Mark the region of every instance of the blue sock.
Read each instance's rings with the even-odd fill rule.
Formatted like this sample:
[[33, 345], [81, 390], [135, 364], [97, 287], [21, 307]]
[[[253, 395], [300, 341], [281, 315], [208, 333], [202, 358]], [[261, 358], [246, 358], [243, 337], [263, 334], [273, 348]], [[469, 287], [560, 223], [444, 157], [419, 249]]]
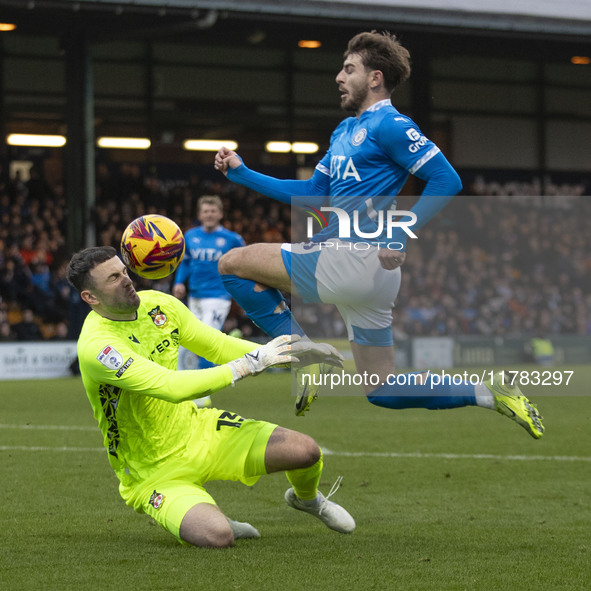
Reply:
[[377, 406], [393, 409], [418, 408], [423, 408], [431, 410], [446, 409], [477, 405], [474, 385], [467, 382], [460, 384], [445, 383], [434, 385], [428, 384], [415, 384], [412, 378], [408, 378], [416, 373], [397, 374], [397, 383], [383, 384], [367, 395], [368, 401]]
[[232, 274], [220, 275], [226, 289], [243, 309], [251, 320], [268, 335], [274, 338], [284, 334], [298, 334], [305, 337], [304, 332], [292, 315], [280, 291], [274, 288], [267, 288], [262, 290], [254, 289], [258, 284], [252, 280], [240, 278]]

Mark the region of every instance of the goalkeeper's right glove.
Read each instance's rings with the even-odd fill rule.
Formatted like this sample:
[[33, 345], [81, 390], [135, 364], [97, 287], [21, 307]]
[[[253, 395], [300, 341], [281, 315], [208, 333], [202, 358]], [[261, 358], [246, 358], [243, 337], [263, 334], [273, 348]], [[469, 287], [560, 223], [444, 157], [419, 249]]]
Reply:
[[250, 375], [255, 375], [270, 367], [285, 366], [292, 362], [291, 349], [291, 344], [300, 339], [299, 335], [281, 335], [264, 345], [227, 364], [232, 370], [234, 382]]

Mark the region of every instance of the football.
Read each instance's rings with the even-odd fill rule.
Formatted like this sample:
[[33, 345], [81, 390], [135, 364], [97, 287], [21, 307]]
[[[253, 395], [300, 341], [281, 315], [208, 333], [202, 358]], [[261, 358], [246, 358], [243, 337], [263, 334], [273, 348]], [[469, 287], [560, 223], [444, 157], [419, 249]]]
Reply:
[[185, 252], [185, 242], [183, 233], [177, 224], [173, 220], [161, 215], [151, 214], [137, 218], [129, 224], [123, 233], [121, 243], [122, 260], [129, 269], [141, 277], [153, 280], [165, 278], [174, 272], [182, 260]]

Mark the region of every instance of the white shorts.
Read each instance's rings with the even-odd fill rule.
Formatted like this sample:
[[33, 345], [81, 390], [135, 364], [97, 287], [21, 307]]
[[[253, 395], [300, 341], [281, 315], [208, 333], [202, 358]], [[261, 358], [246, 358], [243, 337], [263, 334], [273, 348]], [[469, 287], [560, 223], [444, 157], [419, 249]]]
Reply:
[[[205, 324], [216, 329], [221, 330], [229, 313], [231, 305], [231, 300], [219, 298], [196, 298], [188, 296], [188, 307], [195, 316]], [[198, 356], [183, 347], [179, 347], [178, 369], [183, 370], [205, 368], [204, 363], [200, 360]], [[213, 364], [207, 364], [208, 367]]]
[[229, 313], [231, 305], [231, 300], [219, 298], [198, 298], [188, 297], [188, 306], [192, 313], [200, 320], [208, 326], [221, 330]]
[[293, 283], [304, 302], [322, 302], [336, 305], [346, 324], [349, 339], [363, 345], [388, 346], [392, 344], [392, 309], [400, 287], [401, 277], [401, 269], [387, 270], [382, 267], [378, 258], [378, 247], [365, 243], [354, 243], [335, 239], [322, 243], [282, 244], [282, 256]]

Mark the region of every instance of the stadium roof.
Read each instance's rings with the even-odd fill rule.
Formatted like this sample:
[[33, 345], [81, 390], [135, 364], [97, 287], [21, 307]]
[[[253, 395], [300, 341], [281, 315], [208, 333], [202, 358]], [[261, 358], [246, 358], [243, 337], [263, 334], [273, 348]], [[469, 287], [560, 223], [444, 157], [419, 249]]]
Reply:
[[[164, 3], [168, 6], [191, 7], [285, 15], [316, 17], [344, 20], [357, 20], [396, 21], [415, 24], [509, 30], [529, 32], [542, 32], [582, 34], [591, 32], [591, 2], [586, 0], [481, 0], [299, 0], [295, 2], [291, 0], [170, 0]], [[162, 0], [127, 0], [127, 4], [163, 6]], [[105, 4], [109, 0], [99, 0]]]
[[591, 34], [591, 2], [587, 0], [340, 0], [91, 0], [0, 0], [0, 6], [27, 10], [32, 19], [39, 9], [65, 9], [76, 13], [93, 12], [107, 12], [118, 15], [133, 13], [153, 13], [171, 15], [176, 12], [211, 10], [229, 13], [237, 13], [279, 18], [312, 18], [344, 23], [373, 23], [377, 26], [380, 22], [406, 25], [483, 30], [556, 35], [583, 36]]

